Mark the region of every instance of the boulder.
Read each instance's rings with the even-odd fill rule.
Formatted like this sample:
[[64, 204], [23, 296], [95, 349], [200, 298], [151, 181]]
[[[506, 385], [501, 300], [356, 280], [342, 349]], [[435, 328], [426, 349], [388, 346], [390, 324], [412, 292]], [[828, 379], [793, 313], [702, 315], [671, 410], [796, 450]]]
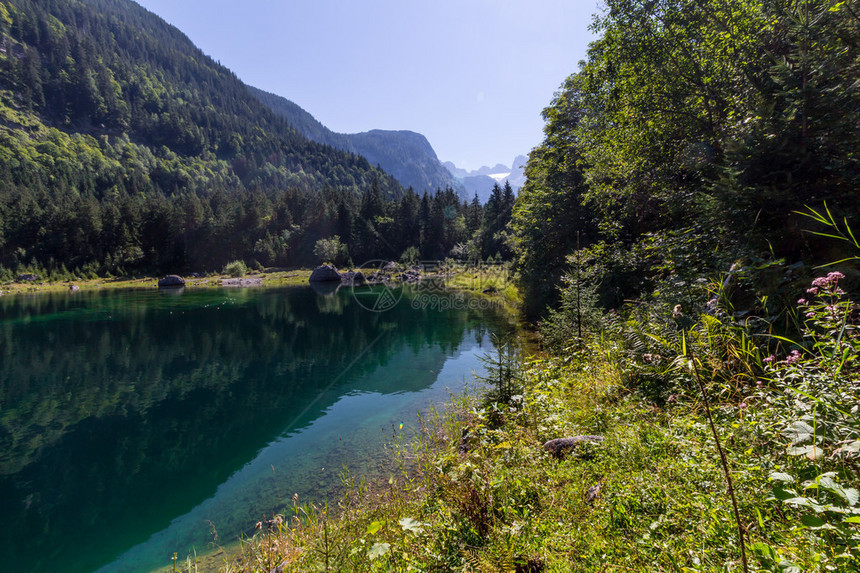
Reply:
[[421, 281], [421, 276], [420, 271], [414, 269], [410, 269], [400, 275], [401, 281], [408, 283], [416, 283]]
[[559, 438], [548, 441], [542, 446], [556, 458], [562, 458], [568, 453], [584, 442], [600, 443], [604, 441], [604, 437], [595, 435], [583, 435], [571, 437]]
[[320, 265], [314, 269], [309, 279], [309, 282], [341, 282], [341, 276], [337, 269], [331, 265]]
[[342, 284], [352, 286], [362, 284], [364, 284], [366, 280], [362, 272], [360, 271], [348, 271], [341, 273], [341, 280]]
[[17, 282], [21, 283], [26, 282], [34, 282], [38, 280], [39, 276], [35, 274], [22, 274], [17, 277]]
[[185, 287], [185, 280], [181, 277], [177, 275], [168, 275], [158, 281], [158, 288], [168, 288]]

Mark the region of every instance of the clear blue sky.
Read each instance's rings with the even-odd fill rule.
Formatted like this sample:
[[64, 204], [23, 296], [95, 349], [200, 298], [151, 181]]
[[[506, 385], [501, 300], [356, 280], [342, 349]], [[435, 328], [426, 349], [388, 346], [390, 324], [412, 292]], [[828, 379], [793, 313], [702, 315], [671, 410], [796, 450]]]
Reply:
[[453, 161], [459, 168], [476, 169], [482, 165], [509, 164], [517, 154], [525, 154], [541, 142], [543, 122], [539, 115], [567, 76], [576, 71], [592, 37], [588, 28], [598, 0], [243, 0], [138, 0], [140, 4], [179, 28], [208, 55], [233, 70], [242, 81], [294, 101], [335, 132], [352, 133], [373, 129], [412, 130], [426, 135], [442, 161]]

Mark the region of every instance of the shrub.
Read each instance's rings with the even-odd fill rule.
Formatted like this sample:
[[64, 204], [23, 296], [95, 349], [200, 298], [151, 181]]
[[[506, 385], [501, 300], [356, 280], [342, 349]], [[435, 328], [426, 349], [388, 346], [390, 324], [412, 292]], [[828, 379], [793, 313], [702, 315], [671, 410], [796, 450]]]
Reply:
[[241, 277], [248, 273], [248, 268], [244, 261], [239, 260], [235, 260], [226, 264], [223, 269], [223, 273], [229, 275], [233, 277]]

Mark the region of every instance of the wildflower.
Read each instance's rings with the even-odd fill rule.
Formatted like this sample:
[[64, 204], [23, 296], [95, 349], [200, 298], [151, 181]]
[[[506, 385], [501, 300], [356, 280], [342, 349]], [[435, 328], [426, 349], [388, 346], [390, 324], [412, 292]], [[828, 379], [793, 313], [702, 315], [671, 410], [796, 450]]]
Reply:
[[763, 386], [763, 382], [761, 380], [757, 380], [756, 383], [757, 388], [761, 389]]
[[814, 311], [810, 311], [806, 313], [805, 312], [805, 317], [809, 319], [811, 319], [815, 317], [815, 313]]
[[673, 309], [672, 315], [674, 319], [678, 319], [682, 314], [682, 308], [680, 304], [677, 304]]
[[746, 402], [741, 402], [738, 407], [739, 409], [743, 410], [747, 408], [747, 406]]
[[809, 302], [806, 299], [802, 298], [801, 298], [797, 300], [797, 304], [801, 305], [805, 305]]
[[786, 357], [785, 362], [785, 363], [790, 365], [792, 364], [796, 364], [800, 359], [800, 354], [798, 350], [792, 350], [792, 351], [789, 356]]
[[826, 288], [831, 286], [835, 286], [837, 282], [845, 277], [841, 272], [836, 271], [832, 271], [825, 277], [819, 277], [813, 280], [812, 283], [813, 287], [817, 287]]
[[769, 364], [774, 362], [776, 357], [773, 355], [771, 355], [763, 359], [763, 362]]
[[817, 287], [813, 287], [806, 290], [807, 294], [815, 295], [818, 293], [818, 289]]

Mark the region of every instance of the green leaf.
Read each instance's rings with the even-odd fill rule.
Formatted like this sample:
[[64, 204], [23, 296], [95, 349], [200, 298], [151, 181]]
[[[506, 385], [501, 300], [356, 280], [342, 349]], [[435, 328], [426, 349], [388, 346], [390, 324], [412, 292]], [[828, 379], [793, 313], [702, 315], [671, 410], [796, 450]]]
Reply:
[[420, 522], [412, 518], [406, 517], [399, 520], [398, 522], [404, 531], [410, 531], [417, 534], [421, 533], [423, 528], [428, 524]]
[[856, 505], [860, 496], [855, 488], [844, 488], [836, 482], [831, 477], [821, 477], [818, 481], [820, 487], [825, 490], [834, 494], [841, 498], [850, 506]]
[[804, 421], [794, 421], [786, 432], [787, 437], [792, 438], [792, 445], [802, 444], [809, 441], [812, 441], [814, 437], [815, 431], [813, 427]]
[[367, 552], [367, 557], [372, 560], [374, 560], [388, 553], [390, 549], [390, 543], [375, 543]]
[[825, 508], [821, 505], [817, 503], [806, 497], [796, 497], [783, 500], [785, 504], [796, 506], [812, 508], [816, 513], [821, 513]]
[[773, 488], [773, 495], [776, 500], [785, 501], [797, 497], [797, 493], [793, 490], [787, 490], [778, 486]]
[[848, 517], [843, 520], [843, 523], [856, 524], [860, 524], [860, 516], [850, 516], [852, 517]]
[[792, 483], [795, 481], [794, 477], [786, 473], [777, 472], [773, 472], [769, 475], [769, 479], [773, 481], [778, 481], [788, 483]]
[[373, 521], [367, 528], [367, 533], [372, 535], [376, 533], [385, 525], [385, 521]]
[[761, 542], [757, 542], [750, 545], [749, 548], [755, 553], [769, 560], [776, 560], [776, 554], [771, 546], [765, 543]]
[[805, 515], [801, 517], [801, 522], [806, 526], [815, 529], [819, 529], [823, 527], [827, 523], [822, 519], [813, 515]]
[[786, 453], [791, 456], [804, 456], [811, 460], [816, 460], [820, 458], [824, 455], [824, 451], [819, 447], [812, 445], [805, 445], [807, 446], [788, 447]]

